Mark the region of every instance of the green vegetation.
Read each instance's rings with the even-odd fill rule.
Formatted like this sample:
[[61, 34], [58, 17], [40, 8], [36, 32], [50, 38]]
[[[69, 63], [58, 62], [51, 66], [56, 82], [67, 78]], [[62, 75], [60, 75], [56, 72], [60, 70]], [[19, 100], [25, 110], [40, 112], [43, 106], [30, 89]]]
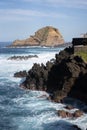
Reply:
[[78, 51], [80, 52], [75, 52], [75, 55], [81, 56], [82, 59], [86, 62], [87, 62], [87, 52], [83, 51]]

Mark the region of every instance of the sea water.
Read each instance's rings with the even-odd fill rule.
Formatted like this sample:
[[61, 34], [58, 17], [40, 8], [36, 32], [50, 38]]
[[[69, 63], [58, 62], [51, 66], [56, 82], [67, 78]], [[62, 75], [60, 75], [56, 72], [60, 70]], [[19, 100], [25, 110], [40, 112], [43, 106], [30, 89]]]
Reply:
[[[84, 114], [83, 116], [76, 119], [69, 118], [65, 118], [63, 119], [57, 115], [57, 110], [64, 110], [65, 105], [60, 103], [56, 103], [49, 101], [44, 97], [40, 98], [45, 92], [39, 91], [32, 91], [21, 88], [19, 86], [23, 79], [19, 78], [14, 78], [13, 76], [15, 72], [23, 70], [27, 70], [27, 71], [32, 67], [34, 63], [44, 64], [51, 59], [55, 58], [55, 54], [60, 52], [60, 51], [64, 49], [65, 48], [60, 47], [58, 48], [42, 47], [14, 48], [6, 48], [3, 43], [0, 43], [0, 130], [76, 130], [71, 128], [72, 124], [75, 124], [81, 128], [81, 129], [86, 130], [87, 126], [87, 114]], [[27, 56], [30, 55], [37, 55], [38, 57], [39, 58], [34, 58], [34, 57], [27, 60], [8, 60], [9, 57], [14, 56]], [[80, 103], [79, 102], [72, 99], [68, 99], [71, 100], [68, 102], [72, 102], [73, 105], [81, 105], [82, 109], [84, 107], [86, 107]], [[75, 111], [75, 109], [71, 110], [68, 111], [70, 112]]]

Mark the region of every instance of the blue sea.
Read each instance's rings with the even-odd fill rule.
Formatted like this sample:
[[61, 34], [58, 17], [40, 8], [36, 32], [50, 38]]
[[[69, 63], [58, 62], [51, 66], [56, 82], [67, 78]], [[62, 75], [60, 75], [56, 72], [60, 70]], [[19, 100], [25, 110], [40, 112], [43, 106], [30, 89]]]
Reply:
[[[41, 47], [13, 48], [6, 48], [5, 46], [11, 43], [6, 43], [0, 42], [0, 130], [77, 130], [72, 128], [72, 125], [75, 124], [83, 130], [86, 130], [87, 126], [87, 114], [84, 114], [83, 116], [76, 119], [68, 118], [63, 118], [63, 119], [57, 115], [57, 110], [65, 110], [64, 106], [66, 106], [64, 104], [60, 103], [55, 103], [48, 100], [44, 97], [40, 98], [45, 92], [39, 91], [34, 91], [26, 90], [22, 88], [19, 87], [20, 83], [25, 79], [18, 78], [14, 78], [13, 76], [15, 72], [23, 70], [27, 70], [27, 71], [32, 67], [34, 63], [37, 63], [42, 64], [40, 63], [46, 64], [47, 61], [51, 59], [55, 58], [55, 54], [60, 52], [60, 51], [64, 49], [63, 47], [55, 48], [45, 47]], [[26, 60], [8, 60], [9, 57], [14, 56], [26, 56], [28, 55], [36, 55], [39, 57], [37, 58], [33, 58]], [[77, 105], [81, 105], [81, 108], [82, 107], [86, 107], [80, 104], [80, 103], [81, 102], [77, 101], [72, 100], [74, 99], [69, 99], [72, 104]], [[75, 109], [67, 111], [72, 112], [78, 109]]]

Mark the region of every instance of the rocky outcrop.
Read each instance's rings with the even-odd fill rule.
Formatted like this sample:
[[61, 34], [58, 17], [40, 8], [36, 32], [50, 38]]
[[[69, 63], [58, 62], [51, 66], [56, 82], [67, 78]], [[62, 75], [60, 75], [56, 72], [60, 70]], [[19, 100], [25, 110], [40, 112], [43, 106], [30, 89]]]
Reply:
[[78, 110], [74, 111], [76, 112], [71, 113], [67, 111], [63, 110], [58, 110], [58, 116], [61, 116], [63, 118], [71, 117], [72, 118], [76, 118], [81, 117], [84, 113], [82, 111]]
[[58, 54], [55, 55], [56, 59], [53, 61], [51, 61], [47, 62], [46, 66], [42, 64], [43, 65], [35, 64], [34, 65], [31, 70], [29, 70], [28, 74], [25, 81], [20, 85], [28, 89], [44, 90], [50, 93], [51, 99], [56, 102], [64, 101], [63, 100], [64, 98], [68, 96], [79, 99], [87, 103], [87, 65], [80, 57], [76, 56], [73, 55], [73, 49], [71, 48], [66, 48], [66, 49], [62, 51]]
[[74, 107], [70, 105], [68, 105], [63, 108], [70, 110], [74, 109]]
[[[84, 95], [84, 101], [86, 101], [87, 95], [86, 97], [87, 92], [86, 87], [87, 84], [85, 79], [86, 78], [82, 78], [86, 75], [87, 71], [87, 66], [85, 62], [79, 57], [77, 56], [73, 56], [73, 55], [69, 57], [64, 59], [58, 64], [57, 63], [53, 65], [50, 71], [48, 76], [47, 87], [47, 91], [51, 93], [53, 93], [53, 99], [54, 97], [55, 101], [58, 101], [62, 99], [60, 98], [63, 98], [69, 95], [70, 96], [75, 97], [76, 94], [79, 100], [80, 99], [82, 100], [81, 96], [83, 97]], [[83, 82], [84, 82], [86, 83], [85, 85]], [[83, 84], [84, 84], [84, 88], [83, 85]], [[78, 87], [77, 85], [78, 83]]]
[[47, 86], [48, 72], [49, 72], [51, 67], [52, 67], [53, 63], [51, 62], [47, 62], [46, 66], [45, 67], [42, 63], [41, 65], [35, 63], [32, 68], [33, 69], [29, 70], [28, 75], [26, 78], [26, 80], [22, 83], [22, 87], [23, 86], [28, 89], [43, 90], [45, 90], [46, 92]]
[[37, 32], [36, 31], [34, 36], [30, 36], [30, 37], [24, 40], [15, 40], [12, 45], [8, 46], [10, 47], [25, 46], [56, 46], [60, 45], [64, 43], [64, 40], [58, 29], [55, 28], [50, 26], [46, 26], [46, 27], [39, 29]]
[[36, 55], [29, 55], [27, 56], [13, 56], [8, 58], [8, 60], [27, 60], [31, 58], [38, 58], [38, 56]]
[[25, 71], [19, 71], [21, 72], [17, 72], [13, 75], [15, 76], [13, 77], [22, 78], [27, 76], [27, 72]]
[[84, 73], [82, 72], [81, 71], [79, 75], [77, 79], [76, 77], [76, 79], [73, 86], [68, 94], [68, 96], [70, 96], [80, 100], [86, 103], [87, 105], [87, 71], [86, 70], [84, 70], [83, 69]]

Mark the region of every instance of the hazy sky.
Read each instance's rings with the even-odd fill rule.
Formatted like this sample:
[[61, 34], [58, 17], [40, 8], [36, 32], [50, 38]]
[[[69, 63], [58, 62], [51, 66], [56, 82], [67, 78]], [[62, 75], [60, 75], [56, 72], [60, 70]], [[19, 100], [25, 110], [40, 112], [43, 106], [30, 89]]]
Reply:
[[21, 39], [28, 38], [29, 36], [34, 34], [34, 32], [38, 30], [38, 29], [48, 25], [53, 26], [59, 29], [59, 30], [62, 34], [66, 42], [67, 41], [71, 41], [73, 36], [74, 37], [80, 36], [80, 34], [85, 33], [87, 32], [87, 0], [0, 0], [0, 41], [12, 41], [16, 39]]

